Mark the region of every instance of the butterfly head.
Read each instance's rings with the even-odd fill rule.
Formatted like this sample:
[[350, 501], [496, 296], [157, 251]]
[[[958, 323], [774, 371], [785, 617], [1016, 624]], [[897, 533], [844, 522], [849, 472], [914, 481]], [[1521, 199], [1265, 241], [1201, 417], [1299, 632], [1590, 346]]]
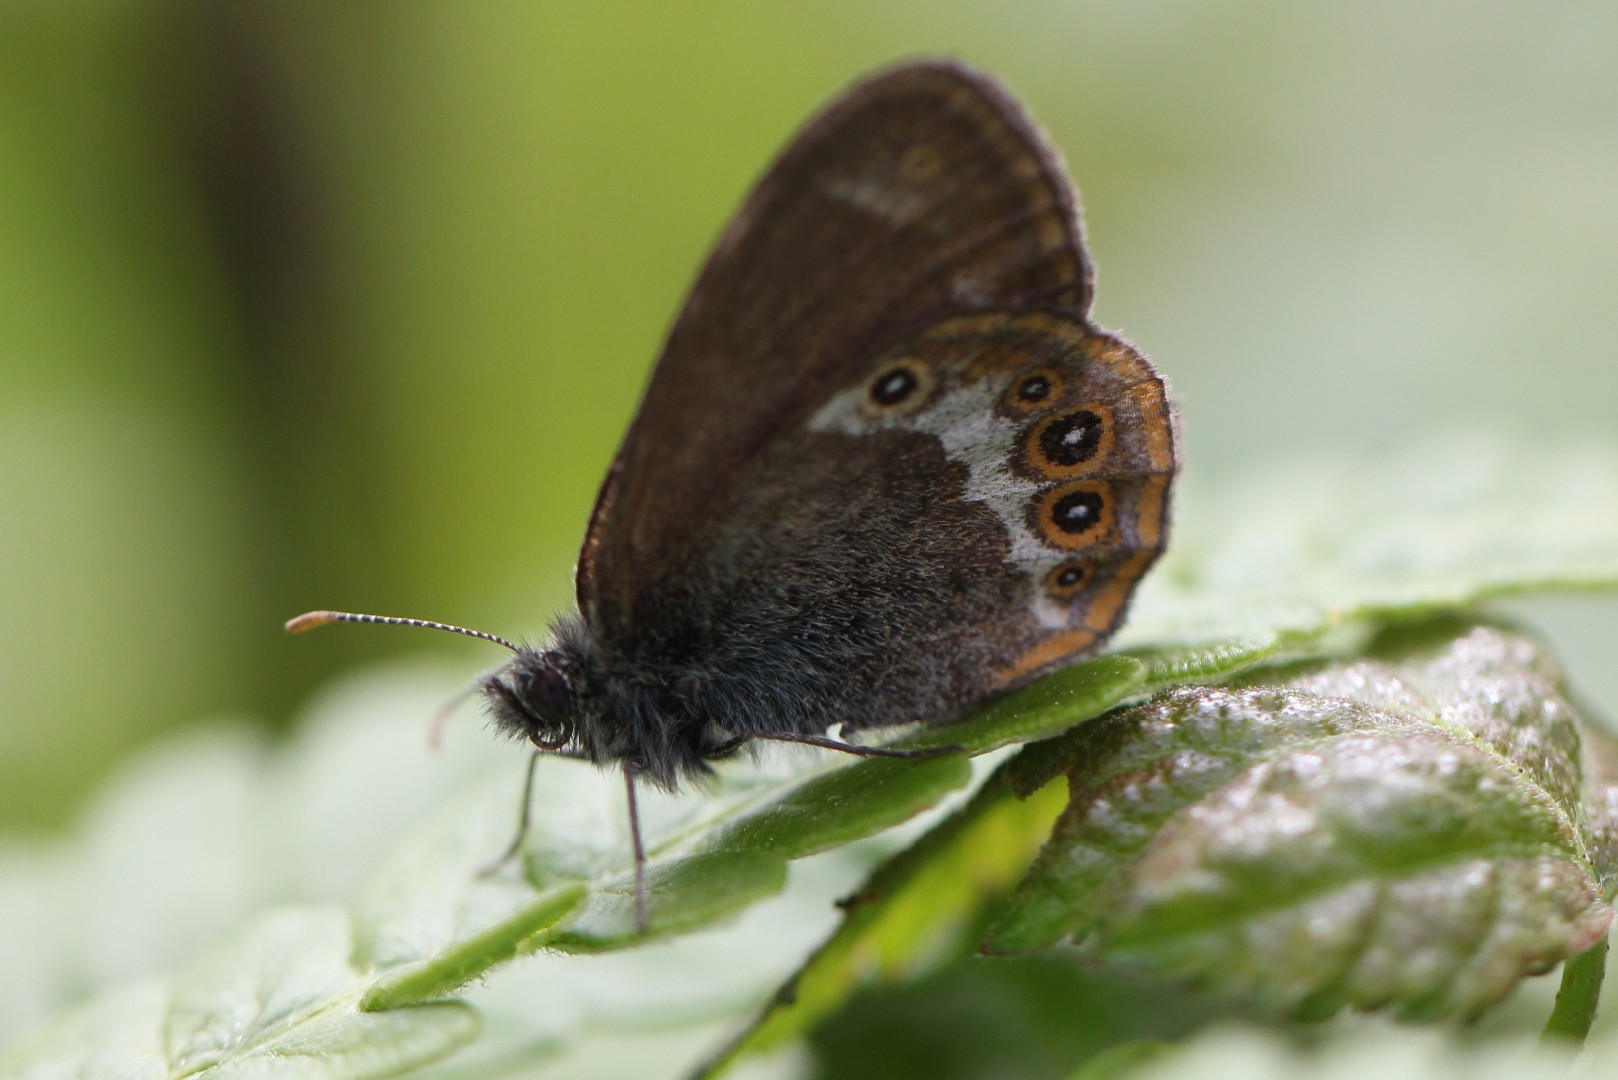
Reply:
[[494, 725], [503, 734], [530, 742], [541, 749], [558, 750], [574, 744], [578, 735], [579, 691], [579, 668], [569, 652], [555, 649], [542, 651], [524, 648], [501, 671], [484, 679], [481, 684]]

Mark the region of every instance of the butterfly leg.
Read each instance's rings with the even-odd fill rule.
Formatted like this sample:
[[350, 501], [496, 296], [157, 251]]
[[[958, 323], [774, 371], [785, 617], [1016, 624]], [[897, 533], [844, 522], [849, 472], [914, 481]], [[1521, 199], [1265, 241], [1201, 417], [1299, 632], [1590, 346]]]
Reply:
[[907, 748], [858, 745], [817, 735], [789, 733], [770, 733], [735, 737], [721, 744], [714, 752], [714, 756], [720, 756], [739, 748], [747, 742], [756, 739], [806, 745], [842, 752], [855, 756], [909, 759], [923, 759], [968, 753], [968, 748], [961, 744], [948, 744], [929, 747]]
[[429, 749], [436, 752], [442, 749], [443, 733], [454, 711], [479, 689], [478, 683], [472, 683], [442, 704], [434, 714], [431, 721], [428, 736]]
[[626, 790], [629, 822], [633, 853], [634, 873], [634, 885], [637, 933], [644, 935], [649, 930], [645, 883], [645, 853], [639, 825], [634, 766], [626, 762], [623, 767]]
[[520, 853], [530, 827], [532, 798], [534, 790], [537, 766], [542, 756], [548, 755], [582, 760], [587, 757], [582, 752], [547, 746], [539, 746], [531, 753], [519, 807], [518, 823], [512, 840], [498, 857], [480, 869], [479, 876], [490, 876], [498, 872]]

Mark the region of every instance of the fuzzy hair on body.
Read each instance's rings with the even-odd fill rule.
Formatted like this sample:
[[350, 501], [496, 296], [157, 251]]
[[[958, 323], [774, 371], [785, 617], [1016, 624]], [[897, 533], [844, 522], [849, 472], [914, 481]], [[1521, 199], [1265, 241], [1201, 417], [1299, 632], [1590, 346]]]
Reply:
[[742, 738], [775, 734], [818, 735], [839, 724], [845, 732], [953, 717], [982, 696], [998, 643], [981, 632], [997, 611], [1026, 609], [1027, 579], [1006, 572], [1007, 534], [988, 506], [962, 499], [967, 470], [946, 460], [936, 438], [900, 432], [858, 437], [803, 432], [786, 438], [757, 458], [727, 500], [711, 520], [729, 523], [693, 539], [692, 556], [640, 592], [629, 634], [603, 634], [577, 613], [558, 620], [545, 650], [525, 649], [483, 686], [495, 726], [507, 735], [546, 745], [575, 747], [596, 764], [625, 763], [666, 790], [710, 772], [710, 762]]

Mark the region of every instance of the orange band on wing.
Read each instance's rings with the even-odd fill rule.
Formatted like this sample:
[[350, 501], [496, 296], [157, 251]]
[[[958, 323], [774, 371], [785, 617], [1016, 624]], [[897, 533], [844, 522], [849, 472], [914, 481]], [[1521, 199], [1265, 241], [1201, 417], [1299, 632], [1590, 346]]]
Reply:
[[1019, 656], [1012, 664], [999, 670], [997, 674], [1002, 685], [1008, 684], [1030, 673], [1062, 659], [1082, 652], [1095, 645], [1100, 635], [1091, 630], [1081, 628], [1057, 633], [1045, 639]]
[[1174, 469], [1173, 426], [1163, 385], [1158, 380], [1153, 379], [1137, 383], [1129, 392], [1139, 412], [1140, 422], [1136, 432], [1142, 437], [1153, 470], [1168, 473]]
[[1108, 581], [1094, 592], [1085, 613], [1085, 626], [1098, 635], [1109, 633], [1116, 624], [1133, 589], [1155, 558], [1157, 552], [1141, 551], [1118, 566]]
[[1155, 374], [1140, 353], [1119, 339], [1104, 333], [1099, 333], [1085, 342], [1085, 352], [1091, 361], [1112, 371], [1119, 380], [1131, 383], [1153, 378]]
[[1149, 476], [1142, 484], [1134, 506], [1134, 516], [1138, 546], [1155, 551], [1161, 549], [1165, 519], [1165, 504], [1170, 478], [1168, 474]]

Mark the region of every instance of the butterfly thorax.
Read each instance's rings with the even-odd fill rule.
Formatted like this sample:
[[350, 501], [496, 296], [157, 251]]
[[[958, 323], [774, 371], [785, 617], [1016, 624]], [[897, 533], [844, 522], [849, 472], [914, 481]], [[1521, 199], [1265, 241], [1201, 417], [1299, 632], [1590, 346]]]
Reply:
[[581, 754], [598, 765], [627, 765], [659, 786], [673, 791], [682, 779], [706, 774], [726, 735], [722, 725], [706, 721], [699, 713], [704, 706], [712, 707], [711, 695], [689, 695], [689, 688], [702, 682], [701, 673], [686, 668], [677, 657], [666, 656], [653, 669], [655, 678], [630, 675], [631, 663], [620, 656], [615, 664], [581, 617], [570, 616], [557, 622], [548, 649], [525, 649], [482, 685], [491, 722], [502, 735], [532, 743], [541, 749]]

